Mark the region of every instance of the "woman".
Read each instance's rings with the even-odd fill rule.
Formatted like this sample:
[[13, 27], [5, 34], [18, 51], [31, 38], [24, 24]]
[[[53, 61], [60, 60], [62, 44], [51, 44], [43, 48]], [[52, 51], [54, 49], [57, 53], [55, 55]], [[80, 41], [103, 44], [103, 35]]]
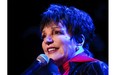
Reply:
[[108, 68], [106, 64], [101, 61], [98, 60], [91, 57], [91, 53], [89, 51], [89, 44], [90, 44], [92, 40], [95, 35], [94, 32], [95, 28], [92, 20], [90, 16], [86, 13], [85, 12], [74, 7], [69, 7], [69, 8], [65, 6], [59, 5], [51, 5], [42, 15], [41, 25], [42, 39], [43, 39], [42, 43], [42, 47], [43, 49], [45, 54], [54, 61], [57, 66], [58, 66], [59, 72], [62, 75], [108, 75]]
[[[90, 52], [89, 51], [89, 45], [92, 41], [95, 35], [94, 32], [95, 28], [92, 20], [90, 16], [86, 13], [85, 12], [74, 7], [68, 7], [60, 5], [52, 5], [42, 14], [41, 27], [40, 27], [42, 34], [42, 39], [43, 39], [42, 43], [42, 47], [45, 54], [49, 59], [50, 57], [50, 62], [46, 65], [40, 68], [40, 67], [35, 70], [32, 71], [32, 68], [30, 68], [25, 72], [21, 75], [108, 75], [108, 66], [103, 62], [99, 60], [92, 58], [92, 56]], [[37, 67], [34, 63], [34, 67], [33, 66], [31, 67], [36, 68]], [[38, 63], [37, 64], [38, 66]]]

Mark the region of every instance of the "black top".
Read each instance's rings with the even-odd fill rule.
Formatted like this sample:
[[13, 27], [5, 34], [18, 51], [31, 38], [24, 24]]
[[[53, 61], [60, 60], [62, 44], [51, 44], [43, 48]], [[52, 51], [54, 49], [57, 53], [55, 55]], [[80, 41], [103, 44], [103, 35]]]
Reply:
[[108, 75], [108, 67], [104, 62], [98, 61], [92, 61], [90, 62], [74, 62], [76, 63], [72, 62], [70, 64], [70, 70], [68, 75]]

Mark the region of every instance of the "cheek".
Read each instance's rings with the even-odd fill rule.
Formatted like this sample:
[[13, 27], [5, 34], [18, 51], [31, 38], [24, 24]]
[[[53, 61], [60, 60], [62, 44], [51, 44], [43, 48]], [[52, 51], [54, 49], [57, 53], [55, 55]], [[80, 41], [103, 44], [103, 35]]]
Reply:
[[62, 45], [64, 49], [64, 51], [66, 54], [66, 55], [74, 53], [74, 48], [72, 43], [69, 37], [65, 37], [63, 41], [62, 39]]
[[60, 37], [56, 39], [56, 43], [59, 44], [59, 45], [62, 49], [63, 50], [68, 47], [67, 45], [69, 44], [69, 40], [67, 38], [63, 37]]
[[66, 36], [62, 38], [61, 43], [63, 47], [64, 45], [64, 48], [70, 47], [71, 46], [71, 42], [69, 37], [67, 36]]
[[72, 49], [72, 45], [70, 40], [69, 37], [65, 37], [67, 36], [60, 38], [59, 43], [59, 44], [61, 47], [61, 49], [65, 55], [68, 55], [69, 51]]

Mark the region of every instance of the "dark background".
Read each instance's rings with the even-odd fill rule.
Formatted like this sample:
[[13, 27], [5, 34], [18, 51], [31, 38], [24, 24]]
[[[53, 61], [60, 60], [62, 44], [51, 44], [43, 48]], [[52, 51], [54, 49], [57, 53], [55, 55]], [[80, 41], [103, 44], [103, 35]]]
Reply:
[[93, 20], [96, 27], [96, 33], [98, 36], [95, 40], [94, 42], [97, 42], [91, 47], [91, 51], [94, 55], [94, 57], [107, 63], [108, 65], [108, 1], [106, 0], [8, 0], [8, 75], [19, 75], [33, 62], [40, 53], [43, 53], [41, 46], [41, 42], [40, 38], [39, 29], [40, 15], [47, 7], [48, 9], [49, 4], [53, 3], [57, 4], [61, 4], [69, 6], [74, 6], [89, 13]]

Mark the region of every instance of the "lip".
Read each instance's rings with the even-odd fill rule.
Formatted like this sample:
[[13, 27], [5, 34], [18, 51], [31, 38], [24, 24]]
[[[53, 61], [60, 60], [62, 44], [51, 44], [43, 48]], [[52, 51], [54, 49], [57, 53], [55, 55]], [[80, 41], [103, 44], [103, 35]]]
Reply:
[[[51, 54], [52, 53], [56, 52], [59, 48], [57, 47], [48, 47], [47, 50], [47, 52]], [[53, 50], [50, 50], [51, 49]]]

